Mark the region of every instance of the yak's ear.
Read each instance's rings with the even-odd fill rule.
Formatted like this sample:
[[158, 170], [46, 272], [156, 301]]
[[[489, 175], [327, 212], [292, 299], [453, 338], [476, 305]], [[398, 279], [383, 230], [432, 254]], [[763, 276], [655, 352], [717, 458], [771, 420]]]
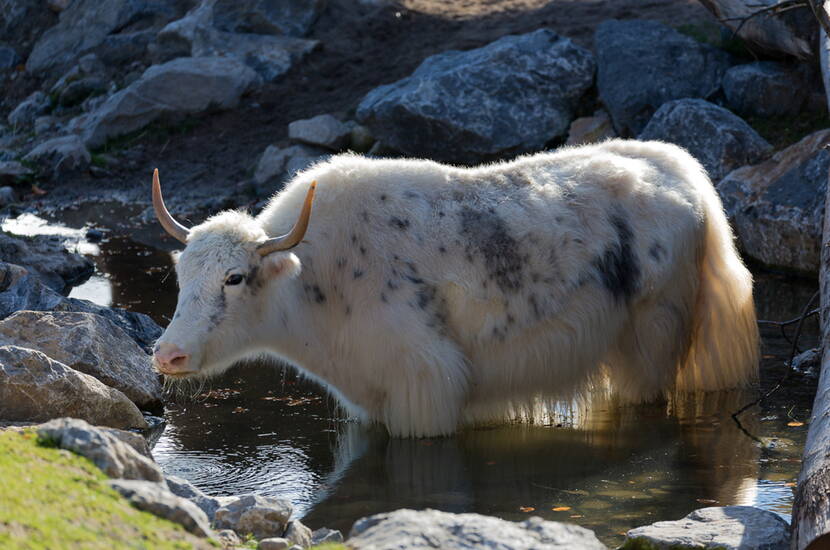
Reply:
[[301, 264], [299, 258], [294, 254], [290, 252], [274, 252], [262, 258], [262, 270], [263, 274], [266, 279], [281, 278], [293, 278], [299, 275], [301, 271]]

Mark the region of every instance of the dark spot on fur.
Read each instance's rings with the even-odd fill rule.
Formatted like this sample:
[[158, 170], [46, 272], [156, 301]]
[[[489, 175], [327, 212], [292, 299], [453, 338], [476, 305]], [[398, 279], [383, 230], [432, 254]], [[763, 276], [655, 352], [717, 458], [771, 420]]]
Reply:
[[351, 314], [351, 306], [349, 305], [347, 305], [345, 309], [345, 314], [346, 316], [350, 316]]
[[364, 274], [364, 272], [363, 271], [359, 269], [355, 269], [353, 273], [353, 275], [354, 279], [358, 279], [362, 277]]
[[422, 284], [425, 282], [421, 278], [414, 275], [404, 274], [403, 277], [409, 281], [414, 284]]
[[530, 274], [531, 280], [533, 283], [538, 283], [540, 279], [540, 275], [538, 273], [534, 272], [533, 272]]
[[542, 312], [539, 304], [535, 294], [531, 294], [528, 298], [528, 301], [533, 311], [534, 316], [537, 320], [542, 318]]
[[515, 321], [514, 316], [513, 318], [512, 314], [508, 313], [506, 316], [506, 320], [507, 324], [513, 324]]
[[225, 318], [227, 306], [224, 287], [223, 287], [221, 292], [214, 300], [211, 314], [209, 318], [209, 330], [212, 330], [218, 326]]
[[369, 222], [369, 219], [368, 212], [364, 210], [361, 214], [361, 216], [364, 222]]
[[304, 283], [303, 288], [307, 297], [312, 300], [318, 304], [323, 304], [327, 300], [325, 295], [317, 284], [313, 284]]
[[439, 211], [438, 213], [439, 217], [444, 217], [445, 215], [446, 214], [442, 211]]
[[384, 294], [386, 293], [381, 292], [380, 294], [380, 298], [383, 303], [387, 303], [388, 301], [387, 296]]
[[387, 199], [387, 195], [385, 194], [381, 194], [380, 196], [380, 200], [382, 201], [386, 201]]
[[651, 245], [648, 252], [650, 257], [656, 261], [660, 263], [667, 254], [666, 250], [660, 242], [656, 242]]
[[354, 245], [357, 241], [357, 236], [356, 234], [352, 234], [351, 237], [351, 241]]
[[404, 197], [407, 198], [411, 199], [419, 197], [418, 196], [418, 194], [412, 191], [405, 191], [404, 193]]
[[460, 209], [460, 232], [484, 259], [484, 263], [488, 273], [503, 292], [514, 292], [521, 288], [522, 283], [524, 263], [518, 249], [518, 243], [510, 234], [507, 226], [500, 216], [494, 213], [481, 211], [465, 206]]
[[628, 221], [621, 214], [617, 213], [611, 216], [610, 220], [617, 233], [617, 242], [608, 246], [602, 256], [593, 262], [603, 284], [616, 300], [629, 299], [635, 294], [639, 286], [640, 274], [639, 263], [632, 248], [633, 235]]
[[402, 219], [395, 216], [391, 216], [389, 220], [389, 225], [398, 229], [402, 231], [406, 231], [409, 227], [410, 223], [408, 219]]
[[397, 290], [399, 287], [399, 285], [392, 280], [390, 279], [388, 280], [387, 281], [387, 287], [391, 290]]
[[418, 305], [421, 309], [425, 309], [435, 299], [436, 293], [436, 288], [432, 285], [427, 284], [423, 284], [416, 292], [416, 296]]
[[442, 244], [438, 249], [441, 254], [442, 254], [446, 253], [446, 249]]
[[359, 249], [360, 254], [364, 256], [366, 255], [366, 249], [364, 246], [360, 246]]
[[338, 269], [342, 269], [346, 265], [347, 261], [344, 257], [339, 257], [336, 261], [336, 266]]

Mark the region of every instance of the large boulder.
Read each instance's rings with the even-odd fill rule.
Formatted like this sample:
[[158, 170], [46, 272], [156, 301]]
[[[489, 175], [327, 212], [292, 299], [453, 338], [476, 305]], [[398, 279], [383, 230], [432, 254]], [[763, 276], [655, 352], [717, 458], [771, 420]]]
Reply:
[[26, 63], [27, 70], [35, 73], [48, 70], [56, 70], [67, 66], [79, 56], [89, 52], [103, 43], [109, 35], [123, 30], [128, 27], [145, 27], [153, 24], [159, 19], [171, 20], [176, 15], [172, 2], [139, 0], [110, 0], [103, 2], [96, 0], [74, 0], [61, 12], [58, 24], [47, 30], [35, 45]]
[[223, 31], [241, 33], [274, 34], [301, 37], [307, 35], [326, 5], [326, 0], [284, 0], [277, 2], [269, 0], [219, 0], [216, 6], [215, 25]]
[[136, 451], [134, 447], [126, 443], [110, 429], [97, 427], [77, 418], [58, 418], [35, 427], [38, 435], [59, 447], [73, 452], [89, 459], [109, 477], [160, 482], [164, 477], [158, 465], [150, 458]]
[[68, 135], [50, 139], [41, 143], [34, 148], [25, 156], [24, 160], [39, 166], [41, 170], [55, 180], [66, 174], [84, 170], [90, 165], [91, 155], [79, 137], [75, 135]]
[[384, 548], [407, 550], [421, 548], [448, 548], [463, 549], [488, 548], [496, 550], [507, 550], [527, 548], [599, 550], [606, 548], [590, 530], [574, 525], [543, 520], [537, 516], [521, 522], [510, 522], [493, 517], [470, 513], [456, 514], [427, 509], [419, 511], [403, 509], [392, 512], [379, 514], [358, 520], [353, 526], [346, 545], [354, 550]]
[[76, 371], [38, 351], [11, 345], [2, 345], [0, 349], [0, 418], [13, 421], [43, 421], [66, 416], [83, 419], [90, 423], [119, 428], [146, 428], [147, 424], [138, 408], [121, 392], [107, 386], [90, 376]]
[[730, 171], [742, 166], [759, 162], [772, 153], [773, 147], [743, 120], [726, 109], [701, 99], [681, 99], [668, 102], [661, 106], [637, 138], [641, 140], [656, 140], [674, 143], [683, 147], [699, 160], [706, 169], [713, 181], [718, 181]]
[[745, 166], [730, 173], [716, 185], [727, 213], [736, 231], [741, 247], [746, 254], [768, 265], [815, 274], [819, 271], [824, 200], [830, 166], [830, 152], [824, 147], [830, 140], [830, 130], [822, 130], [806, 137], [795, 144], [777, 153], [767, 161], [754, 166]]
[[97, 109], [74, 124], [80, 127], [82, 140], [89, 148], [102, 146], [108, 139], [135, 131], [160, 118], [172, 117], [201, 112], [211, 108], [228, 109], [236, 106], [241, 96], [259, 81], [257, 74], [247, 66], [232, 58], [212, 57], [191, 58], [191, 57], [175, 59], [166, 63], [148, 68], [138, 80], [112, 96]]
[[181, 56], [204, 57], [231, 57], [255, 70], [264, 81], [273, 81], [287, 72], [294, 64], [302, 59], [318, 45], [318, 41], [289, 37], [247, 33], [225, 32], [214, 27], [216, 0], [204, 0], [182, 18], [169, 24], [159, 32], [154, 45], [154, 57], [164, 61]]
[[641, 20], [608, 20], [598, 26], [594, 38], [597, 61], [597, 86], [600, 98], [610, 114], [617, 133], [626, 138], [640, 133], [655, 111], [668, 101], [683, 98], [709, 98], [719, 90], [722, 78], [730, 63], [729, 54], [701, 43], [658, 22]]
[[237, 498], [216, 510], [215, 515], [215, 526], [219, 529], [232, 529], [241, 535], [253, 534], [255, 538], [281, 537], [285, 532], [291, 515], [293, 511], [292, 505], [287, 501], [270, 497], [255, 495], [244, 495]]
[[789, 549], [790, 531], [788, 523], [775, 513], [747, 506], [706, 507], [695, 511], [679, 521], [662, 521], [651, 525], [628, 530], [623, 548], [634, 548], [644, 550], [688, 550], [705, 549], [740, 550], [785, 550]]
[[754, 116], [767, 117], [795, 115], [800, 112], [807, 98], [810, 82], [808, 71], [773, 61], [759, 61], [732, 67], [725, 73], [722, 85], [729, 107], [735, 112], [743, 116]]
[[372, 135], [393, 149], [415, 156], [424, 156], [448, 162], [474, 163], [509, 155], [543, 149], [550, 141], [565, 136], [583, 97], [592, 85], [595, 66], [590, 52], [547, 28], [522, 35], [504, 37], [484, 47], [468, 51], [449, 51], [427, 58], [409, 77], [374, 89], [362, 100], [357, 110], [357, 118], [371, 129]]
[[0, 231], [0, 261], [7, 262], [23, 266], [32, 271], [44, 284], [58, 292], [65, 292], [71, 287], [82, 283], [88, 279], [94, 271], [94, 264], [88, 258], [68, 251], [60, 237], [43, 235], [32, 237], [17, 237]]
[[35, 274], [20, 266], [8, 263], [0, 262], [0, 320], [20, 310], [55, 311], [71, 311], [92, 313], [105, 317], [121, 328], [140, 346], [148, 352], [163, 330], [147, 315], [118, 308], [110, 308], [85, 300], [65, 297], [43, 284]]
[[158, 376], [151, 367], [149, 357], [122, 329], [106, 318], [91, 313], [20, 311], [0, 321], [0, 333], [9, 343], [41, 351], [50, 357], [76, 370], [92, 376], [109, 386], [118, 389], [140, 407], [147, 409], [160, 406], [162, 389]]
[[110, 481], [110, 486], [130, 501], [133, 506], [137, 508], [181, 525], [188, 531], [198, 536], [204, 537], [213, 536], [207, 516], [195, 504], [168, 491], [164, 484], [145, 481], [115, 479]]

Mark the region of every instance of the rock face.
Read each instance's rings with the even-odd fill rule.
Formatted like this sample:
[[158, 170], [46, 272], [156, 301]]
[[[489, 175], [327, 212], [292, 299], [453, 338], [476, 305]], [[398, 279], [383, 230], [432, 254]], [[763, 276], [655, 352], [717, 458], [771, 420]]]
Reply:
[[511, 522], [492, 517], [469, 513], [455, 514], [431, 510], [418, 511], [402, 509], [393, 512], [374, 515], [355, 522], [347, 542], [348, 546], [356, 550], [382, 548], [395, 548], [401, 550], [420, 548], [452, 548], [461, 549], [490, 548], [502, 550], [523, 548], [570, 549], [578, 548], [585, 550], [606, 548], [591, 531], [574, 525], [548, 521], [535, 517], [522, 522]]
[[37, 146], [25, 156], [24, 160], [38, 164], [47, 174], [56, 179], [65, 174], [80, 171], [88, 167], [91, 161], [91, 155], [78, 136], [74, 135], [68, 135], [47, 140]]
[[216, 6], [216, 16], [215, 25], [223, 31], [242, 33], [275, 34], [301, 37], [307, 35], [314, 23], [322, 12], [326, 4], [325, 0], [285, 0], [278, 2], [263, 0], [219, 0]]
[[542, 149], [548, 142], [565, 134], [581, 100], [593, 83], [594, 61], [590, 52], [545, 28], [528, 34], [504, 37], [484, 47], [464, 52], [449, 51], [428, 58], [407, 78], [372, 90], [357, 107], [357, 119], [369, 127], [375, 137], [390, 147], [410, 155], [427, 157], [449, 162], [475, 163], [502, 156]]
[[830, 130], [823, 130], [807, 136], [797, 143], [777, 153], [770, 159], [758, 165], [742, 167], [729, 174], [716, 186], [738, 236], [741, 247], [746, 254], [768, 265], [816, 274], [819, 270], [822, 223], [827, 176], [830, 165], [830, 153], [823, 146], [830, 141]]
[[141, 0], [109, 0], [103, 3], [93, 0], [73, 0], [61, 14], [58, 24], [46, 31], [35, 45], [26, 63], [27, 70], [34, 73], [65, 67], [78, 56], [88, 52], [103, 43], [111, 33], [122, 30], [129, 26], [137, 27], [148, 26], [157, 18], [171, 18], [175, 15], [167, 2], [149, 2]]
[[219, 529], [232, 529], [241, 535], [253, 534], [258, 539], [283, 536], [293, 509], [289, 502], [274, 498], [255, 495], [243, 495], [218, 509], [215, 514], [215, 526]]
[[253, 70], [233, 59], [214, 57], [198, 58], [179, 58], [161, 65], [155, 65], [146, 70], [140, 79], [112, 96], [96, 110], [77, 123], [81, 128], [81, 138], [87, 146], [93, 148], [103, 145], [108, 139], [134, 131], [162, 117], [201, 112], [211, 108], [229, 109], [237, 105], [240, 97], [259, 80]]
[[110, 485], [130, 502], [135, 507], [181, 525], [187, 530], [197, 536], [207, 537], [212, 535], [208, 519], [202, 511], [194, 504], [169, 492], [163, 484], [143, 481], [115, 479], [110, 481]]
[[161, 403], [161, 385], [146, 353], [119, 327], [104, 317], [90, 313], [20, 311], [0, 321], [0, 333], [9, 343], [34, 349], [76, 370], [92, 376], [109, 386], [118, 389], [139, 406], [146, 409], [158, 407]]
[[163, 475], [159, 467], [150, 459], [137, 452], [134, 448], [107, 431], [75, 418], [59, 418], [36, 427], [38, 435], [55, 443], [58, 447], [69, 450], [89, 459], [107, 475], [112, 478], [121, 478], [133, 480], [163, 481]]
[[772, 153], [772, 146], [744, 121], [726, 109], [700, 99], [681, 99], [668, 102], [661, 106], [638, 137], [641, 140], [658, 140], [674, 143], [683, 147], [699, 160], [706, 169], [713, 181], [718, 181], [730, 171], [744, 165], [757, 163]]
[[610, 114], [616, 130], [623, 137], [634, 136], [641, 132], [655, 111], [667, 101], [683, 98], [707, 98], [718, 92], [723, 75], [729, 66], [729, 56], [724, 52], [698, 42], [658, 22], [639, 20], [608, 20], [598, 26], [594, 38], [597, 61], [597, 85], [600, 98]]
[[68, 416], [85, 420], [91, 423], [119, 428], [146, 428], [147, 424], [139, 410], [124, 394], [103, 384], [91, 376], [75, 371], [37, 351], [10, 345], [2, 345], [0, 349], [0, 418], [15, 421], [45, 421], [53, 418]]
[[0, 262], [0, 320], [20, 310], [55, 311], [70, 311], [92, 313], [105, 317], [121, 328], [140, 346], [148, 352], [163, 331], [153, 320], [146, 315], [117, 308], [109, 308], [95, 304], [86, 300], [65, 297], [42, 284], [38, 277], [21, 266]]
[[798, 71], [778, 62], [768, 61], [760, 61], [747, 64], [735, 66], [726, 71], [723, 80], [723, 88], [728, 104], [733, 111], [743, 116], [750, 115], [769, 117], [798, 114], [807, 98], [809, 86], [809, 79], [805, 78], [805, 71]]
[[50, 99], [41, 91], [34, 92], [24, 100], [8, 115], [7, 119], [10, 124], [15, 127], [22, 127], [27, 126], [33, 123], [35, 118], [48, 110], [50, 105]]
[[652, 525], [638, 528], [628, 531], [623, 548], [670, 550], [716, 548], [726, 550], [785, 550], [789, 548], [790, 531], [787, 522], [774, 513], [747, 506], [708, 507], [697, 510], [680, 520], [658, 522]]
[[89, 259], [82, 256], [68, 251], [59, 237], [52, 236], [18, 237], [0, 232], [0, 260], [16, 264], [28, 268], [46, 285], [58, 292], [64, 292], [70, 287], [84, 282], [94, 272], [94, 265]]
[[330, 114], [324, 114], [307, 119], [291, 122], [288, 127], [289, 138], [295, 141], [314, 146], [324, 147], [336, 151], [344, 149], [350, 143], [351, 128]]

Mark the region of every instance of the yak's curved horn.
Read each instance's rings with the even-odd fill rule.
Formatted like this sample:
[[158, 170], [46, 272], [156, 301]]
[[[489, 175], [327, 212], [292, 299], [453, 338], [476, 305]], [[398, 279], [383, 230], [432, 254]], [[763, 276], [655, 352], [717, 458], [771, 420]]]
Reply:
[[308, 191], [299, 217], [293, 228], [286, 234], [282, 236], [269, 239], [257, 247], [257, 251], [262, 257], [276, 251], [287, 250], [296, 246], [303, 238], [306, 232], [309, 222], [316, 185], [317, 181], [313, 181], [310, 186]]
[[156, 216], [163, 227], [169, 234], [186, 245], [189, 229], [182, 225], [173, 218], [165, 206], [161, 192], [158, 171], [156, 168], [153, 173], [152, 194], [152, 200]]

